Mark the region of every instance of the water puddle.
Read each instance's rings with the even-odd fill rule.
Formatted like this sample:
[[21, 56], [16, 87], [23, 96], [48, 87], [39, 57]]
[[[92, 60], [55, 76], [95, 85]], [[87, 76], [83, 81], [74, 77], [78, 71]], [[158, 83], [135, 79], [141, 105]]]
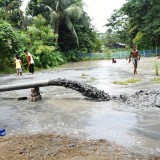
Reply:
[[[0, 125], [6, 128], [8, 135], [18, 134], [47, 133], [53, 132], [64, 133], [80, 137], [84, 137], [88, 139], [106, 139], [124, 146], [129, 150], [140, 154], [149, 155], [149, 154], [160, 155], [160, 108], [142, 108], [138, 109], [125, 105], [121, 105], [120, 103], [111, 101], [105, 102], [100, 102], [88, 101], [79, 93], [73, 90], [55, 86], [50, 87], [40, 88], [43, 99], [35, 103], [28, 101], [30, 100], [22, 101], [18, 101], [16, 98], [30, 95], [30, 90], [31, 89], [0, 93]], [[13, 76], [15, 75], [1, 77], [0, 82], [1, 85], [15, 83], [24, 83], [30, 81], [44, 80], [49, 79], [64, 78], [74, 80], [85, 83], [103, 90], [112, 95], [118, 95], [122, 93], [129, 94], [134, 93], [141, 88], [140, 84], [135, 84], [127, 86], [118, 86], [111, 83], [116, 80], [127, 79], [133, 77], [131, 72], [132, 66], [127, 66], [128, 64], [125, 60], [121, 60], [122, 64], [118, 59], [118, 63], [114, 65], [106, 61], [82, 62], [63, 65], [59, 70], [48, 70], [34, 74], [36, 75], [29, 75], [25, 74], [21, 77]], [[147, 89], [151, 86], [143, 84], [143, 89]], [[148, 59], [144, 63], [148, 63]], [[86, 74], [85, 78], [81, 78]], [[151, 75], [147, 76], [151, 79]], [[142, 76], [145, 76], [144, 71]], [[4, 99], [6, 96], [8, 99]], [[154, 87], [157, 88], [156, 84]], [[140, 75], [139, 77], [143, 79]]]

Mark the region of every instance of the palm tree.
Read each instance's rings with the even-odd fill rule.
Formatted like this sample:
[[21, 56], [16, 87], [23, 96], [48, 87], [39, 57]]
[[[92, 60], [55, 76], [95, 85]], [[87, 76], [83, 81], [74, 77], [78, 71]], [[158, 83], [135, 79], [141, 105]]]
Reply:
[[79, 42], [78, 37], [73, 24], [72, 21], [73, 20], [79, 20], [81, 17], [83, 13], [83, 3], [81, 2], [74, 2], [74, 3], [68, 0], [57, 0], [56, 3], [55, 8], [48, 6], [50, 5], [45, 6], [46, 9], [49, 9], [50, 16], [49, 14], [50, 19], [50, 23], [52, 26], [54, 30], [56, 35], [55, 46], [57, 49], [58, 45], [58, 39], [59, 27], [62, 22], [63, 22], [75, 37], [77, 42], [77, 46], [79, 47]]

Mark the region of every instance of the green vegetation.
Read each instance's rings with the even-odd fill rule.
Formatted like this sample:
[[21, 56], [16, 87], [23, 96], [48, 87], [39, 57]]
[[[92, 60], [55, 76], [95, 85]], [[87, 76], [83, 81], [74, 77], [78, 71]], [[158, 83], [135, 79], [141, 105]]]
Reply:
[[94, 77], [91, 77], [91, 81], [93, 81], [98, 80]]
[[160, 84], [160, 77], [155, 77], [157, 78], [154, 78], [153, 82], [156, 83]]
[[82, 73], [80, 77], [84, 79], [90, 78], [91, 81], [95, 81], [97, 79], [94, 77], [89, 77], [91, 76], [85, 73]]
[[[38, 69], [45, 68], [55, 67], [64, 63], [72, 61], [88, 60], [87, 56], [81, 57], [79, 53], [99, 53], [103, 51], [108, 60], [116, 51], [117, 51], [128, 50], [133, 43], [137, 45], [139, 49], [152, 49], [159, 48], [160, 36], [160, 11], [159, 13], [160, 4], [160, 0], [146, 0], [142, 2], [141, 0], [128, 0], [119, 10], [115, 10], [108, 21], [106, 31], [105, 33], [97, 33], [91, 23], [91, 19], [84, 10], [84, 5], [82, 0], [30, 0], [25, 13], [21, 10], [22, 0], [0, 0], [0, 46], [1, 50], [0, 55], [0, 72], [11, 73], [14, 67], [13, 62], [15, 55], [19, 54], [26, 70], [27, 66], [26, 57], [23, 52], [24, 49], [28, 49], [31, 53], [35, 61], [35, 65]], [[91, 60], [104, 59], [104, 56], [95, 56]], [[120, 50], [117, 48], [116, 43], [121, 43], [122, 47]], [[158, 68], [156, 64], [155, 69], [156, 75], [158, 75]], [[125, 49], [123, 44], [128, 45]]]
[[136, 83], [142, 81], [139, 79], [133, 78], [128, 80], [122, 81], [114, 81], [113, 84], [120, 85], [126, 85]]
[[82, 73], [80, 77], [84, 79], [88, 77], [90, 75], [83, 73]]
[[159, 10], [160, 6], [160, 1], [158, 0], [127, 0], [127, 2], [119, 9], [114, 11], [107, 24], [106, 25], [108, 28], [106, 33], [104, 36], [104, 42], [105, 46], [112, 48], [113, 45], [117, 42], [124, 43], [129, 46], [136, 44], [138, 47], [138, 49], [155, 49], [156, 47], [160, 47], [158, 42], [160, 41], [160, 14]]
[[71, 61], [79, 61], [83, 58], [78, 54], [84, 52], [82, 53], [95, 52], [100, 51], [101, 47], [101, 42], [98, 38], [98, 35], [95, 30], [91, 24], [90, 18], [87, 14], [83, 9], [83, 4], [81, 0], [54, 0], [56, 1], [48, 0], [39, 0], [41, 1], [30, 0], [25, 14], [21, 11], [22, 0], [0, 0], [0, 45], [1, 49], [0, 58], [0, 72], [11, 73], [14, 69], [13, 61], [16, 54], [19, 54], [22, 60], [25, 70], [27, 67], [27, 63], [25, 53], [24, 55], [23, 50], [28, 49], [33, 56], [35, 63], [35, 67], [39, 69], [46, 68], [55, 67], [64, 63]]
[[155, 75], [158, 76], [159, 74], [159, 64], [156, 60], [154, 67], [155, 71]]

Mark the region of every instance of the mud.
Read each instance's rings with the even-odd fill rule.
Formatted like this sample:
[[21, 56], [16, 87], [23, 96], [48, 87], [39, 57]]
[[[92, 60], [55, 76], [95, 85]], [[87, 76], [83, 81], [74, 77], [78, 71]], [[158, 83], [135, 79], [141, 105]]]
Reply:
[[79, 92], [83, 95], [87, 97], [88, 99], [96, 101], [106, 101], [110, 100], [110, 98], [109, 94], [104, 92], [105, 91], [99, 90], [96, 88], [89, 85], [85, 84], [75, 81], [73, 81], [65, 79], [57, 79], [55, 80], [49, 81], [49, 85], [64, 86], [62, 87], [69, 88], [75, 90]]
[[123, 94], [118, 95], [120, 96], [114, 95], [109, 95], [109, 93], [106, 93], [102, 90], [100, 90], [95, 87], [93, 87], [89, 85], [75, 81], [73, 81], [65, 79], [57, 79], [49, 82], [49, 85], [54, 85], [61, 86], [75, 90], [79, 92], [84, 96], [88, 98], [85, 99], [96, 101], [107, 101], [111, 100], [116, 101], [122, 104], [124, 103], [126, 106], [138, 109], [141, 109], [147, 107], [149, 108], [154, 107], [159, 107], [160, 109], [160, 91], [152, 90], [142, 90], [138, 91], [133, 94], [127, 94], [129, 95]]
[[127, 107], [135, 108], [138, 109], [142, 109], [156, 107], [160, 108], [160, 91], [152, 90], [141, 90], [134, 93], [135, 94], [128, 95], [124, 94], [119, 96], [113, 96], [113, 100], [114, 99], [122, 104], [124, 103]]
[[88, 98], [85, 99], [96, 101], [107, 101], [111, 100], [119, 102], [122, 104], [124, 103], [126, 106], [138, 109], [148, 107], [159, 107], [160, 109], [160, 91], [152, 90], [142, 90], [138, 91], [133, 94], [127, 94], [129, 95], [123, 94], [118, 95], [120, 96], [114, 95], [109, 95], [109, 93], [106, 93], [102, 90], [100, 90], [95, 87], [93, 87], [89, 85], [75, 81], [73, 81], [65, 79], [57, 79], [49, 82], [49, 85], [54, 85], [61, 86], [75, 90], [79, 92], [84, 96]]
[[19, 159], [28, 160], [74, 160], [110, 160], [158, 160], [160, 157], [151, 157], [137, 156], [130, 153], [124, 148], [121, 146], [116, 145], [113, 143], [107, 142], [107, 141], [103, 139], [97, 140], [90, 140], [88, 141], [72, 137], [73, 138], [66, 136], [53, 134], [47, 135], [38, 134], [40, 135], [21, 136], [9, 138], [0, 138], [0, 160], [21, 160]]
[[[110, 95], [102, 90], [97, 89], [97, 88], [87, 84], [78, 82], [79, 81], [75, 81], [64, 79], [63, 79], [57, 78], [59, 79], [50, 80], [48, 83], [49, 86], [59, 86], [72, 89], [73, 90], [80, 92], [83, 96], [85, 96], [87, 100], [100, 101], [107, 101], [111, 100], [116, 101], [122, 103], [120, 104], [124, 103], [128, 106], [133, 108], [137, 108], [150, 107], [159, 107], [160, 109], [160, 91], [154, 90], [142, 90], [138, 91], [133, 94], [121, 94], [117, 96], [118, 95]], [[27, 100], [27, 97], [19, 97], [18, 100]], [[15, 99], [13, 98], [6, 98], [6, 100], [9, 99]], [[4, 97], [3, 99], [5, 99]]]
[[[24, 83], [42, 80], [67, 79], [66, 84], [60, 84], [65, 87], [58, 85], [40, 88], [42, 100], [35, 103], [30, 102], [29, 100], [19, 101], [16, 99], [19, 97], [28, 97], [31, 93], [30, 89], [7, 92], [2, 92], [0, 95], [0, 127], [4, 127], [6, 129], [7, 133], [4, 143], [0, 143], [0, 147], [5, 149], [10, 148], [7, 153], [2, 149], [6, 156], [10, 154], [19, 154], [19, 150], [12, 151], [13, 145], [21, 148], [21, 140], [23, 143], [23, 137], [25, 140], [23, 144], [36, 143], [36, 140], [41, 139], [41, 143], [38, 143], [36, 148], [31, 148], [27, 150], [29, 154], [33, 151], [32, 159], [36, 159], [35, 155], [45, 157], [41, 154], [43, 151], [37, 149], [39, 145], [40, 149], [45, 143], [50, 146], [49, 142], [43, 140], [48, 137], [50, 133], [55, 133], [59, 135], [67, 135], [68, 141], [72, 140], [73, 136], [79, 138], [79, 142], [84, 138], [88, 144], [85, 150], [91, 146], [90, 143], [94, 141], [99, 141], [99, 139], [105, 139], [108, 143], [112, 142], [116, 143], [115, 147], [126, 148], [129, 152], [129, 155], [139, 155], [147, 159], [160, 156], [160, 115], [160, 110], [158, 106], [159, 90], [159, 85], [152, 82], [154, 78], [154, 71], [151, 64], [153, 60], [148, 58], [144, 59], [142, 58], [138, 67], [138, 75], [134, 76], [133, 73], [133, 65], [125, 60], [117, 60], [117, 63], [113, 65], [110, 61], [99, 61], [72, 63], [64, 65], [56, 70], [46, 70], [42, 72], [36, 72], [35, 75], [28, 75], [24, 73], [22, 77], [11, 75], [0, 76], [0, 84], [3, 85]], [[121, 81], [132, 78], [137, 78], [142, 80], [138, 83], [125, 86], [113, 85], [113, 81]], [[90, 86], [94, 86], [93, 91], [102, 93], [102, 97], [95, 97]], [[116, 159], [117, 153], [113, 152], [112, 157], [106, 158], [107, 159]], [[87, 88], [84, 90], [76, 87], [77, 83], [82, 87]], [[43, 133], [43, 136], [39, 138], [38, 136], [32, 134], [38, 134]], [[73, 157], [76, 159], [81, 158], [77, 149], [78, 157]], [[94, 153], [91, 158], [89, 157], [82, 159], [94, 159]], [[91, 96], [87, 99], [87, 93], [91, 93]], [[81, 90], [82, 95], [76, 91]], [[31, 141], [25, 138], [30, 137]], [[52, 143], [52, 138], [48, 138]], [[22, 147], [21, 153], [25, 148]], [[107, 101], [105, 101], [105, 96], [107, 97]], [[48, 156], [47, 149], [45, 153]], [[75, 83], [71, 83], [69, 79]], [[126, 150], [123, 152], [128, 154]], [[70, 84], [71, 89], [68, 88]], [[81, 75], [86, 75], [85, 77]]]

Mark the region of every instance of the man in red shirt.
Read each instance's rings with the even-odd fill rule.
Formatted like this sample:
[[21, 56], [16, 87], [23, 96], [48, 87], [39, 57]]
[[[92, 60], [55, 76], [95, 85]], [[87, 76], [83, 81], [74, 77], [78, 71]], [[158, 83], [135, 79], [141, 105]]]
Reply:
[[129, 59], [129, 64], [131, 60], [131, 57], [133, 62], [134, 68], [134, 74], [137, 74], [137, 72], [138, 60], [140, 60], [140, 56], [137, 49], [136, 50], [136, 46], [133, 46], [133, 49], [130, 54]]

